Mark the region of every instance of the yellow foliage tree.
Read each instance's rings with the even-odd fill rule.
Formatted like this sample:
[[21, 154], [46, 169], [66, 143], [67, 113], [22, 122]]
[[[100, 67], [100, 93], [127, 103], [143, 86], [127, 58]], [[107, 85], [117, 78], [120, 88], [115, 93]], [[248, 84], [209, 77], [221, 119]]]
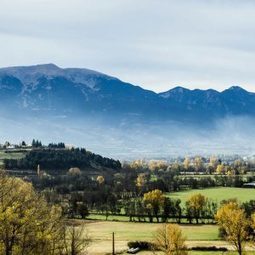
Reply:
[[187, 210], [189, 210], [192, 215], [196, 220], [197, 224], [200, 217], [201, 218], [203, 211], [204, 210], [205, 210], [207, 203], [207, 198], [201, 194], [200, 193], [192, 195], [186, 202]]
[[[31, 183], [26, 182], [18, 178], [10, 177], [6, 176], [4, 173], [0, 172], [0, 254], [7, 255], [59, 255], [68, 254], [66, 244], [71, 245], [71, 243], [66, 240], [66, 226], [63, 221], [61, 208], [57, 206], [52, 206], [48, 205], [44, 198], [35, 191]], [[78, 253], [74, 253], [73, 254], [78, 255]]]
[[209, 166], [212, 167], [214, 170], [216, 168], [218, 164], [218, 160], [217, 157], [213, 156], [210, 157]]
[[185, 157], [184, 161], [183, 162], [184, 169], [187, 171], [189, 169], [190, 165], [190, 161], [189, 157]]
[[100, 185], [104, 183], [105, 181], [104, 177], [102, 176], [98, 176], [97, 179], [97, 181]]
[[221, 174], [225, 174], [225, 166], [223, 164], [219, 164], [216, 169], [216, 173]]
[[166, 162], [161, 160], [152, 160], [150, 161], [148, 166], [151, 171], [153, 171], [161, 169], [166, 170], [168, 166]]
[[203, 161], [201, 157], [195, 157], [194, 162], [195, 169], [197, 172], [202, 170], [203, 166], [204, 166]]
[[147, 166], [146, 162], [143, 160], [136, 160], [132, 162], [131, 162], [129, 166], [130, 166], [131, 169], [136, 169], [134, 170], [143, 169], [147, 167]]
[[152, 208], [152, 209], [157, 220], [159, 223], [159, 219], [158, 215], [160, 211], [161, 206], [164, 204], [165, 198], [165, 197], [162, 191], [157, 189], [154, 190], [146, 193], [145, 193], [143, 198], [143, 202], [144, 202], [146, 207], [148, 208], [148, 207]]
[[228, 203], [223, 205], [217, 212], [216, 217], [215, 217], [219, 226], [223, 228], [226, 233], [226, 237], [229, 242], [235, 247], [239, 255], [242, 255], [244, 250], [245, 242], [248, 236], [248, 232], [247, 229], [250, 224], [250, 222], [247, 218], [243, 209], [242, 210], [238, 204], [239, 203], [233, 202], [232, 201]]
[[139, 174], [136, 180], [136, 186], [139, 188], [141, 188], [145, 185], [146, 181], [146, 176], [143, 172], [142, 174]]
[[18, 178], [12, 178], [1, 174], [0, 179], [0, 244], [1, 254], [10, 255], [24, 255], [37, 254], [48, 255], [55, 254], [63, 248], [62, 243], [62, 239], [63, 229], [61, 225], [61, 209], [55, 206], [52, 207], [48, 206], [45, 200], [35, 192], [31, 184], [23, 181]]
[[163, 252], [163, 254], [170, 255], [187, 255], [187, 248], [185, 244], [186, 239], [187, 238], [183, 237], [182, 232], [180, 228], [177, 224], [164, 224], [163, 226], [156, 231], [155, 238], [155, 243], [157, 248]]
[[68, 174], [72, 176], [80, 176], [81, 174], [81, 170], [77, 167], [72, 167], [74, 168], [70, 168], [68, 171]]

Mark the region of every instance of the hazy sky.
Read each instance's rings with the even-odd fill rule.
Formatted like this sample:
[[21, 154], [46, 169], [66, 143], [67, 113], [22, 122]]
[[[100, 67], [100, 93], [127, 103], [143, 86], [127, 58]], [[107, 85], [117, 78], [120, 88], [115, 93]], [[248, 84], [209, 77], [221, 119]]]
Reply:
[[255, 0], [249, 0], [84, 0], [0, 0], [0, 66], [25, 65], [44, 63], [54, 63], [62, 67], [83, 67], [100, 71], [117, 77], [121, 79], [155, 91], [163, 91], [178, 85], [190, 88], [213, 88], [222, 90], [232, 85], [239, 85], [255, 92]]

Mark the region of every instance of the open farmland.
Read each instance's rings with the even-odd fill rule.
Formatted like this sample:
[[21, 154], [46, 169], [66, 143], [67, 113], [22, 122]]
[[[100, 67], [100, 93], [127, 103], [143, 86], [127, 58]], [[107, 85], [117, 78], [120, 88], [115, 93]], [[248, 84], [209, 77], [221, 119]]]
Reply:
[[[95, 222], [89, 222], [87, 225], [88, 234], [92, 240], [91, 246], [89, 248], [89, 254], [100, 255], [110, 253], [111, 249], [111, 244], [112, 232], [115, 232], [116, 246], [116, 251], [123, 251], [127, 249], [127, 242], [136, 240], [151, 241], [153, 238], [155, 232], [162, 224], [150, 223], [144, 223], [122, 222], [115, 222], [97, 221]], [[184, 234], [189, 241], [189, 245], [210, 245], [214, 244], [223, 245], [227, 245], [224, 241], [219, 240], [218, 233], [218, 227], [215, 225], [181, 225]], [[149, 254], [147, 253], [141, 253], [144, 254]]]
[[[155, 223], [144, 223], [124, 222], [97, 221], [88, 223], [88, 231], [91, 236], [96, 239], [101, 240], [106, 240], [111, 239], [111, 233], [116, 231], [116, 236], [118, 240], [151, 240], [155, 231], [161, 226], [161, 224]], [[184, 235], [186, 236], [188, 240], [198, 240], [202, 241], [215, 240], [219, 240], [218, 233], [218, 227], [215, 225], [192, 225], [186, 224], [181, 226]]]
[[[93, 221], [89, 221], [87, 225], [87, 229], [89, 237], [91, 238], [92, 242], [88, 250], [90, 255], [97, 255], [110, 254], [111, 250], [111, 244], [112, 232], [115, 232], [116, 250], [118, 252], [122, 251], [124, 252], [127, 248], [127, 242], [130, 241], [140, 240], [141, 241], [149, 241], [153, 240], [154, 232], [162, 225], [155, 223], [144, 223], [122, 222]], [[183, 233], [187, 238], [187, 243], [188, 247], [197, 246], [217, 246], [226, 247], [231, 250], [233, 248], [226, 242], [221, 240], [218, 236], [218, 225], [191, 225], [185, 224], [181, 226]], [[211, 255], [222, 254], [217, 252], [205, 252], [193, 251], [189, 253], [192, 255]], [[153, 254], [150, 252], [144, 252], [137, 253], [142, 255]], [[236, 253], [229, 252], [223, 254], [234, 255]]]
[[255, 189], [249, 188], [242, 188], [222, 187], [216, 187], [218, 188], [199, 189], [182, 191], [178, 192], [168, 193], [167, 194], [170, 198], [179, 199], [183, 202], [181, 203], [184, 204], [187, 199], [192, 195], [200, 193], [205, 196], [216, 201], [218, 203], [219, 203], [223, 200], [225, 200], [233, 198], [237, 198], [240, 202], [244, 202], [255, 199]]

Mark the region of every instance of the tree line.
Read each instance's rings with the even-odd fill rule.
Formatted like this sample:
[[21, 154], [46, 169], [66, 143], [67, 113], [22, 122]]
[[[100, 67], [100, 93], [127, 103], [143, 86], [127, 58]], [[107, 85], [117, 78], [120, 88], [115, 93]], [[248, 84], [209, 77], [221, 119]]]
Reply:
[[[151, 208], [151, 203], [144, 203], [144, 195], [156, 190], [160, 190], [164, 194], [169, 192], [192, 189], [222, 186], [241, 187], [245, 181], [243, 176], [219, 176], [199, 178], [189, 177], [184, 177], [170, 170], [149, 172], [141, 172], [140, 170], [128, 169], [119, 169], [115, 171], [100, 171], [98, 176], [92, 171], [88, 172], [80, 171], [79, 168], [72, 168], [64, 174], [51, 176], [40, 177], [35, 176], [30, 179], [37, 189], [44, 192], [49, 202], [63, 204], [67, 217], [85, 217], [88, 213], [93, 214], [103, 214], [107, 219], [109, 215], [125, 215], [130, 218], [130, 221], [151, 221], [152, 218], [157, 221], [157, 215], [160, 215], [160, 221], [166, 221], [174, 218], [177, 222], [181, 222], [183, 218], [190, 223], [198, 221], [213, 221], [216, 208], [215, 201], [204, 198], [203, 210], [195, 212], [192, 208], [193, 203], [185, 204], [177, 199], [171, 199], [164, 195], [164, 202], [160, 204], [158, 212]], [[249, 181], [253, 180], [253, 177], [249, 177]]]

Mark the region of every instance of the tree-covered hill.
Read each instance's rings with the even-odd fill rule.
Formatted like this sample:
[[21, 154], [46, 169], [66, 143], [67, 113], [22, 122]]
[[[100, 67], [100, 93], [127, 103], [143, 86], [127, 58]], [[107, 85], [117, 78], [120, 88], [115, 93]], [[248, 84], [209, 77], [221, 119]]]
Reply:
[[18, 169], [22, 170], [26, 169], [36, 169], [39, 164], [42, 169], [47, 170], [66, 171], [70, 168], [77, 167], [83, 170], [94, 168], [95, 169], [102, 169], [106, 168], [117, 169], [121, 168], [121, 162], [95, 154], [82, 148], [82, 149], [77, 148], [68, 150], [69, 149], [59, 149], [46, 148], [42, 149], [34, 149], [27, 153], [25, 157], [20, 159], [4, 159], [4, 165], [7, 170], [12, 169]]

